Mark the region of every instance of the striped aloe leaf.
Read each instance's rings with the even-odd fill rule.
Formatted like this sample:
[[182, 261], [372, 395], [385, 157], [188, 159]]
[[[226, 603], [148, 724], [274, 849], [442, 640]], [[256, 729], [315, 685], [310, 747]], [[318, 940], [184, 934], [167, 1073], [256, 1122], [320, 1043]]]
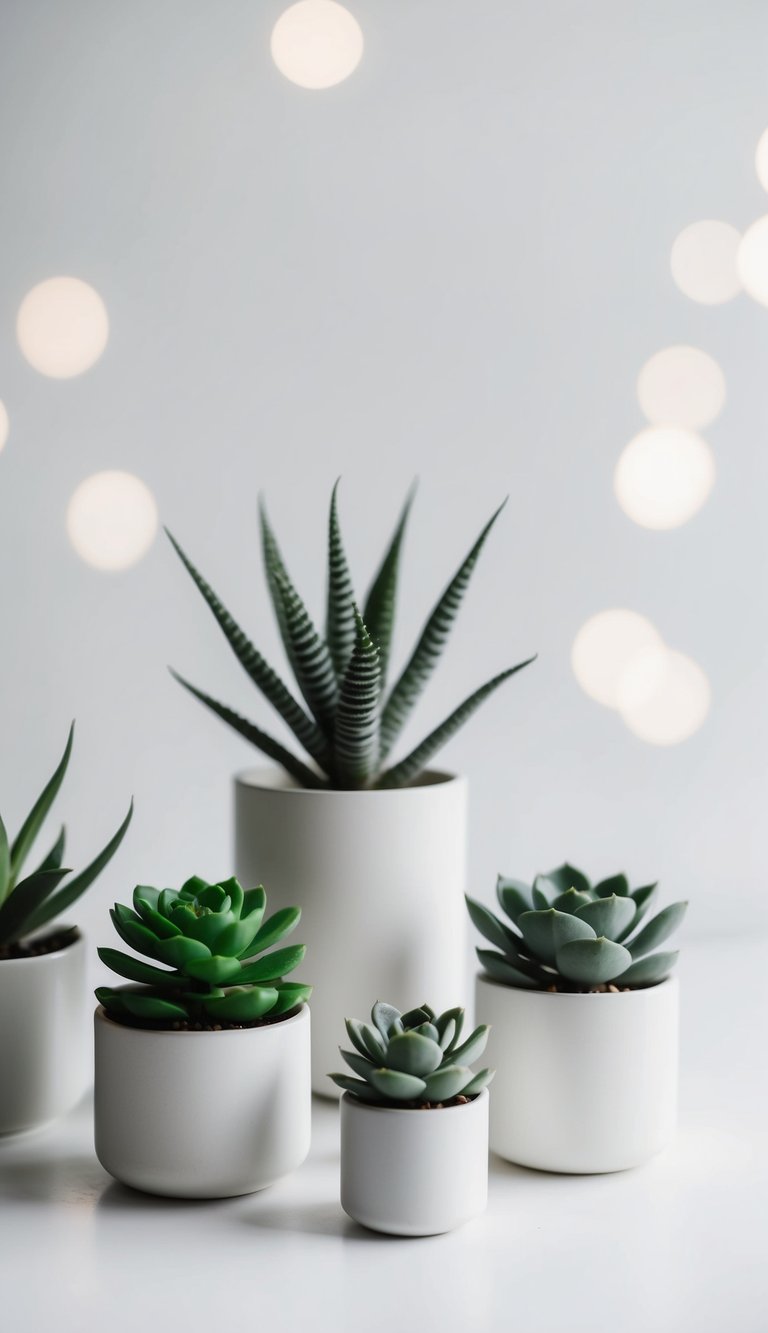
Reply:
[[372, 638], [379, 648], [379, 662], [382, 693], [385, 687], [392, 640], [401, 549], [408, 518], [415, 493], [415, 482], [409, 492], [390, 543], [368, 593], [363, 612], [363, 618]]
[[317, 722], [327, 736], [333, 735], [338, 694], [338, 687], [333, 662], [327, 645], [317, 632], [302, 599], [286, 576], [277, 573], [275, 580], [276, 594], [281, 601], [285, 625], [286, 650], [299, 686], [306, 702]]
[[342, 540], [339, 523], [337, 502], [338, 480], [332, 491], [329, 519], [328, 550], [328, 575], [326, 629], [326, 638], [338, 680], [343, 680], [352, 655], [356, 640], [356, 612], [354, 592]]
[[506, 504], [506, 499], [488, 521], [431, 613], [411, 656], [388, 698], [381, 719], [381, 759], [385, 759], [397, 738], [410, 712], [421, 694], [441, 655], [483, 546], [497, 518]]
[[380, 686], [379, 652], [359, 614], [355, 611], [356, 641], [341, 688], [336, 718], [334, 775], [340, 786], [360, 787], [367, 785], [376, 772], [378, 761], [378, 710]]

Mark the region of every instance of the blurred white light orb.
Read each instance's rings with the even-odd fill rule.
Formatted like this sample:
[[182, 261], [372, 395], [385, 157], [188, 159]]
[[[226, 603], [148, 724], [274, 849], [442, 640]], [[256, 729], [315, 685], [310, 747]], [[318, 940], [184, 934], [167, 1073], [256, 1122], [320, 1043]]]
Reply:
[[596, 614], [586, 621], [577, 634], [571, 650], [571, 665], [579, 685], [592, 698], [609, 708], [619, 708], [619, 687], [628, 668], [638, 655], [649, 649], [663, 646], [661, 637], [651, 622], [641, 615], [627, 609], [609, 609]]
[[755, 165], [758, 178], [760, 183], [765, 190], [768, 191], [768, 129], [766, 129], [761, 136], [756, 149], [755, 158]]
[[682, 345], [669, 347], [657, 353], [648, 360], [640, 372], [637, 383], [637, 395], [642, 410], [651, 423], [658, 425], [679, 426], [694, 429], [700, 428], [712, 422], [723, 408], [726, 395], [725, 378], [719, 365], [711, 356], [695, 347]]
[[764, 215], [752, 224], [744, 234], [738, 252], [738, 265], [742, 284], [749, 295], [763, 305], [768, 305], [768, 215]]
[[342, 5], [333, 0], [300, 0], [284, 12], [274, 25], [271, 37], [271, 53], [276, 66], [287, 79], [303, 88], [321, 90], [337, 85], [352, 74], [362, 58], [364, 44], [363, 33], [355, 17]]
[[131, 567], [144, 556], [154, 540], [158, 524], [157, 506], [152, 492], [137, 476], [121, 471], [105, 471], [88, 476], [75, 490], [67, 507], [66, 526], [69, 539], [75, 551], [88, 564], [103, 571], [116, 571]]
[[672, 246], [670, 264], [673, 280], [681, 292], [696, 302], [707, 305], [723, 304], [734, 298], [742, 289], [737, 259], [741, 236], [737, 228], [726, 222], [715, 220], [702, 220], [689, 225], [678, 234]]
[[662, 647], [647, 651], [626, 669], [619, 686], [619, 709], [624, 722], [633, 734], [651, 744], [664, 746], [677, 744], [687, 739], [701, 727], [709, 712], [711, 704], [711, 690], [706, 674], [696, 662], [679, 652]]
[[8, 438], [10, 426], [8, 414], [4, 405], [0, 400], [0, 451], [2, 450]]
[[106, 308], [99, 294], [87, 283], [76, 278], [61, 276], [45, 280], [30, 290], [22, 301], [17, 317], [17, 338], [21, 351], [30, 364], [42, 374], [55, 378], [69, 378], [79, 375], [94, 365], [105, 349], [109, 334], [109, 323]]
[[675, 427], [657, 427], [640, 432], [623, 450], [614, 472], [614, 489], [619, 504], [628, 517], [641, 526], [656, 530], [670, 529], [682, 525], [699, 511], [710, 494], [715, 478], [715, 465], [712, 451], [703, 439], [695, 433]]

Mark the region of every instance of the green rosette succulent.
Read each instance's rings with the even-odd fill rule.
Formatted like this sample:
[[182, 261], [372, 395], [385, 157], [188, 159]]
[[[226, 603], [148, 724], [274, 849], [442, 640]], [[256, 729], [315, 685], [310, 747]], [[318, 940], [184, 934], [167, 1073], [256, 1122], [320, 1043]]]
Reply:
[[117, 903], [109, 914], [121, 939], [144, 958], [137, 958], [107, 946], [98, 950], [99, 957], [112, 971], [138, 985], [96, 989], [96, 996], [110, 1018], [130, 1023], [169, 1025], [242, 1025], [284, 1016], [310, 997], [311, 986], [282, 979], [304, 959], [305, 945], [293, 945], [267, 952], [297, 926], [301, 913], [298, 907], [283, 908], [264, 920], [267, 900], [263, 886], [244, 891], [235, 878], [213, 884], [193, 876], [178, 890], [137, 886], [133, 895], [133, 909]]
[[346, 1019], [346, 1028], [354, 1050], [339, 1049], [346, 1063], [358, 1077], [354, 1078], [344, 1073], [334, 1073], [329, 1076], [336, 1085], [366, 1103], [386, 1107], [412, 1108], [446, 1103], [458, 1098], [471, 1099], [490, 1083], [494, 1072], [486, 1068], [475, 1074], [469, 1066], [484, 1052], [489, 1029], [485, 1026], [478, 1027], [460, 1044], [464, 1013], [459, 1007], [438, 1015], [426, 1004], [403, 1014], [390, 1004], [379, 1001], [372, 1007], [370, 1024], [351, 1019]]
[[477, 948], [477, 956], [490, 978], [514, 987], [564, 991], [619, 990], [641, 988], [665, 980], [677, 961], [678, 951], [654, 951], [678, 928], [686, 912], [688, 902], [676, 902], [662, 909], [640, 928], [640, 924], [655, 901], [658, 887], [655, 883], [632, 890], [625, 874], [616, 874], [593, 885], [583, 872], [566, 863], [548, 874], [536, 876], [532, 886], [500, 875], [497, 884], [497, 897], [507, 920], [500, 919], [483, 905], [467, 897], [469, 915], [480, 933], [496, 947], [492, 950]]

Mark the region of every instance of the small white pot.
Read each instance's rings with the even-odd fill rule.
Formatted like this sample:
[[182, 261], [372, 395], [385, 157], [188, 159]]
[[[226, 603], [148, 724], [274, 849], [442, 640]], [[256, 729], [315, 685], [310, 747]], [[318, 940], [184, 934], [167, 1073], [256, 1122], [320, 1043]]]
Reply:
[[368, 1106], [346, 1092], [341, 1099], [341, 1204], [346, 1213], [364, 1226], [385, 1233], [404, 1236], [432, 1235], [450, 1231], [483, 1212], [487, 1203], [488, 1177], [488, 1090], [463, 1105], [425, 1110]]
[[259, 1191], [300, 1166], [309, 1151], [311, 1123], [310, 1061], [310, 1015], [306, 1004], [292, 1018], [259, 1027], [210, 1032], [145, 1030], [115, 1023], [100, 1006], [95, 1013], [95, 1148], [100, 1162], [118, 1181], [149, 1193], [182, 1198], [222, 1198]]
[[238, 775], [235, 784], [235, 867], [243, 887], [266, 886], [270, 911], [299, 903], [303, 914], [297, 935], [307, 946], [307, 975], [313, 984], [313, 1089], [328, 1098], [340, 1095], [326, 1075], [339, 1068], [339, 1044], [346, 1042], [344, 1017], [367, 1019], [373, 999], [388, 1000], [404, 1011], [427, 1001], [439, 1011], [466, 1002], [466, 912], [464, 903], [466, 848], [466, 780], [437, 772], [425, 774], [419, 784], [405, 789], [373, 791], [315, 791], [297, 788], [277, 771], [256, 770]]
[[85, 1092], [89, 1082], [88, 1021], [84, 939], [77, 937], [71, 944], [54, 952], [31, 957], [0, 960], [0, 1134], [36, 1128], [61, 1116], [75, 1106]]
[[490, 1142], [493, 1150], [511, 1162], [543, 1170], [567, 1173], [604, 1173], [635, 1167], [662, 1149], [675, 1133], [678, 1053], [678, 985], [674, 977], [646, 988], [621, 993], [561, 994], [507, 987], [481, 975], [477, 977], [476, 1020], [491, 1025], [487, 1054], [488, 1063], [496, 1069], [491, 1105]]

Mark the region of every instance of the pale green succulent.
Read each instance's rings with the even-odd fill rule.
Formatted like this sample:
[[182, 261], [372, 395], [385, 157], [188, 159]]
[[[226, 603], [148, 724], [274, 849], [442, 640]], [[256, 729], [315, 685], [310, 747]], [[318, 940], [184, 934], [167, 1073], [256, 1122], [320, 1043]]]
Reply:
[[472, 898], [466, 898], [470, 916], [480, 933], [496, 947], [492, 950], [477, 948], [478, 959], [490, 977], [513, 987], [567, 991], [585, 991], [612, 987], [622, 990], [654, 985], [666, 977], [677, 962], [678, 951], [654, 952], [681, 924], [688, 902], [672, 903], [638, 929], [656, 896], [657, 883], [631, 890], [626, 875], [617, 874], [592, 885], [586, 874], [567, 863], [545, 875], [537, 875], [532, 886], [499, 875], [496, 895], [511, 926]]
[[403, 1014], [391, 1005], [379, 1000], [372, 1008], [370, 1024], [351, 1019], [346, 1020], [347, 1032], [355, 1050], [341, 1050], [342, 1056], [358, 1078], [337, 1072], [329, 1076], [336, 1085], [368, 1104], [383, 1106], [416, 1107], [449, 1102], [459, 1097], [470, 1100], [492, 1080], [493, 1071], [486, 1069], [476, 1073], [469, 1067], [485, 1050], [489, 1028], [479, 1026], [459, 1045], [465, 1011], [459, 1007], [438, 1015], [426, 1004]]

